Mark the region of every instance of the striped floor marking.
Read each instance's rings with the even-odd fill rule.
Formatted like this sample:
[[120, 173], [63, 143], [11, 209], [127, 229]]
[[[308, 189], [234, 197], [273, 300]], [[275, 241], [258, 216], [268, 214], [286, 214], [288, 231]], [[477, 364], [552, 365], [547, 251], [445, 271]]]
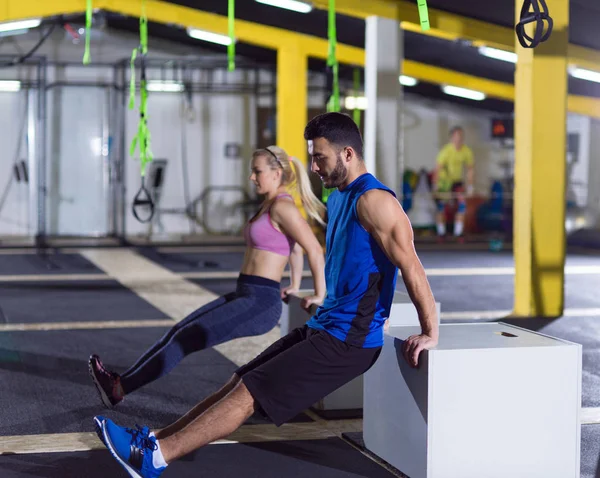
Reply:
[[[362, 419], [324, 422], [291, 423], [283, 425], [279, 428], [272, 424], [256, 425], [245, 425], [241, 427], [225, 439], [214, 442], [214, 444], [251, 443], [256, 442], [310, 440], [324, 439], [339, 436], [343, 433], [362, 431]], [[0, 455], [7, 454], [22, 454], [45, 453], [79, 452], [105, 448], [95, 433], [61, 433], [59, 434], [33, 435], [24, 435], [0, 437]], [[130, 425], [118, 422], [122, 425]]]
[[600, 424], [600, 408], [581, 408], [580, 421], [582, 425], [587, 425]]
[[[441, 277], [470, 276], [513, 276], [516, 270], [512, 267], [476, 267], [472, 268], [424, 268], [428, 277]], [[234, 279], [238, 277], [239, 271], [192, 271], [179, 274], [183, 277], [191, 279], [217, 280], [221, 279]], [[570, 275], [581, 275], [588, 274], [593, 275], [600, 274], [600, 265], [596, 266], [569, 266], [565, 268], [565, 274]], [[312, 277], [310, 270], [304, 270], [302, 274], [303, 279]], [[285, 272], [284, 277], [289, 278], [289, 271]]]
[[[166, 318], [165, 319], [145, 320], [102, 321], [64, 322], [22, 323], [0, 324], [0, 332], [48, 331], [57, 330], [111, 329], [144, 328], [154, 327], [159, 328], [173, 326], [174, 320]], [[280, 327], [278, 326], [269, 333], [258, 337], [249, 337], [233, 340], [230, 346], [223, 344], [221, 350], [226, 352], [230, 349], [236, 349], [245, 356], [242, 362], [235, 361], [239, 366], [247, 362], [246, 358], [249, 360], [271, 343], [280, 337]], [[501, 320], [507, 318], [512, 314], [512, 310], [507, 309], [503, 310], [441, 312], [440, 320], [462, 320], [466, 321], [475, 320]], [[600, 308], [573, 308], [564, 310], [563, 317], [600, 317]]]
[[102, 281], [111, 280], [111, 277], [105, 274], [92, 273], [88, 274], [49, 274], [37, 275], [20, 274], [14, 275], [0, 275], [0, 283], [5, 282], [45, 282], [68, 281]]
[[[341, 433], [362, 432], [362, 418], [352, 420], [341, 420], [285, 424], [278, 428], [271, 424], [257, 425], [244, 425], [225, 439], [216, 441], [212, 445], [223, 444], [302, 440], [315, 440], [341, 436]], [[26, 435], [0, 437], [0, 455], [9, 454], [13, 455], [43, 453], [81, 452], [105, 448], [94, 433], [62, 433], [58, 434]], [[600, 425], [600, 408], [581, 408], [580, 425]]]
[[[498, 275], [515, 275], [515, 267], [473, 267], [471, 268], [425, 268], [426, 274], [429, 276], [475, 276]], [[578, 265], [576, 266], [565, 266], [565, 274], [569, 275], [600, 274], [600, 265]]]
[[246, 250], [246, 246], [226, 245], [220, 246], [206, 246], [182, 247], [172, 246], [174, 247], [160, 247], [155, 250], [159, 253], [172, 254], [201, 253], [244, 253]]
[[[459, 319], [468, 320], [480, 320], [504, 318], [512, 314], [513, 310], [507, 310], [469, 311], [443, 312], [440, 313], [440, 320], [455, 320]], [[569, 308], [564, 310], [562, 317], [600, 317], [600, 308]]]
[[23, 323], [5, 324], [0, 324], [0, 332], [42, 331], [65, 330], [108, 329], [131, 328], [160, 327], [171, 327], [175, 322], [171, 319], [165, 319], [161, 320], [132, 320], [124, 321], [70, 322]]
[[129, 289], [174, 320], [180, 320], [196, 309], [208, 303], [216, 298], [215, 294], [201, 287], [186, 280], [175, 273], [130, 250], [116, 249], [85, 249], [80, 251], [82, 255], [113, 279]]
[[[40, 274], [30, 275], [26, 274], [0, 275], [0, 282], [42, 282], [65, 281], [99, 281], [112, 279], [108, 274], [90, 273], [88, 274]], [[472, 268], [425, 268], [426, 274], [430, 277], [478, 276], [507, 276], [514, 275], [515, 271], [514, 267], [474, 267]], [[173, 272], [163, 267], [163, 270], [170, 272], [171, 276], [187, 279], [220, 280], [236, 279], [239, 275], [239, 271], [207, 271]], [[600, 265], [591, 265], [569, 266], [565, 268], [565, 275], [600, 275]], [[137, 284], [153, 282], [152, 276], [144, 276], [143, 273], [137, 273], [136, 280]], [[302, 278], [312, 278], [311, 270], [303, 270]], [[289, 270], [284, 272], [283, 278], [288, 279], [290, 275]], [[134, 251], [128, 252], [135, 255]]]

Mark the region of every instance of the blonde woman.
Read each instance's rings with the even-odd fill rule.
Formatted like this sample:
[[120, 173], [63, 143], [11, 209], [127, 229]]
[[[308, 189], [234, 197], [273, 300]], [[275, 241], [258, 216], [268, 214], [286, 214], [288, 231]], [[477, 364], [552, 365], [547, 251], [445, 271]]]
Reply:
[[[237, 338], [266, 334], [278, 324], [282, 310], [282, 297], [299, 289], [303, 266], [302, 248], [306, 252], [314, 282], [315, 294], [303, 299], [303, 306], [308, 309], [312, 304], [321, 305], [326, 293], [323, 250], [311, 228], [298, 209], [290, 193], [296, 191], [308, 216], [324, 225], [325, 207], [312, 191], [308, 175], [304, 165], [277, 146], [270, 147], [253, 152], [250, 179], [264, 200], [258, 212], [247, 224], [244, 231], [247, 247], [236, 289], [193, 312], [167, 332], [159, 341], [142, 355], [135, 364], [122, 374], [107, 370], [96, 354], [89, 358], [89, 370], [104, 405], [110, 409], [123, 400], [125, 396], [167, 374], [187, 355]], [[281, 291], [280, 285], [287, 262], [290, 261], [291, 277], [290, 286]]]

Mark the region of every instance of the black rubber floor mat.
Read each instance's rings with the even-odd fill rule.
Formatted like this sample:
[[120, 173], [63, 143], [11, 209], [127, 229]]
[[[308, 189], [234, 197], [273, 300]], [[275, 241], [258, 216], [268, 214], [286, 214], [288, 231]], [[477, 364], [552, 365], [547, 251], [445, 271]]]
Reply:
[[226, 253], [220, 253], [208, 252], [204, 253], [190, 252], [182, 252], [172, 253], [160, 252], [153, 248], [141, 248], [136, 251], [145, 257], [162, 266], [174, 272], [194, 272], [201, 271], [205, 272], [224, 271], [239, 271], [243, 264], [244, 252]]
[[[237, 366], [212, 348], [189, 355], [169, 374], [130, 395], [112, 411], [104, 408], [88, 374], [87, 361], [90, 354], [97, 353], [107, 368], [122, 373], [165, 333], [167, 328], [128, 329], [12, 332], [0, 333], [0, 381], [2, 388], [0, 395], [0, 436], [79, 432], [90, 432], [94, 430], [92, 417], [98, 414], [106, 416], [124, 425], [132, 426], [136, 423], [162, 428], [175, 421], [199, 402], [222, 387], [231, 377]], [[248, 424], [263, 424], [269, 422], [258, 415], [249, 419]], [[302, 413], [295, 421], [313, 421]]]
[[[317, 440], [270, 442], [246, 444], [221, 444], [209, 445], [170, 465], [160, 477], [195, 478], [199, 477], [240, 478], [391, 478], [395, 476], [349, 445], [339, 438]], [[0, 468], [2, 472], [2, 478], [27, 478], [32, 477], [55, 478], [103, 478], [107, 477], [124, 478], [129, 476], [105, 449], [85, 452], [21, 455], [0, 457]]]
[[166, 319], [166, 315], [132, 291], [113, 280], [95, 281], [58, 281], [0, 283], [0, 317], [1, 323], [27, 323], [50, 322], [143, 320]]
[[102, 270], [98, 268], [84, 257], [78, 254], [47, 253], [49, 254], [3, 254], [0, 263], [0, 275], [17, 275], [73, 274], [103, 274]]

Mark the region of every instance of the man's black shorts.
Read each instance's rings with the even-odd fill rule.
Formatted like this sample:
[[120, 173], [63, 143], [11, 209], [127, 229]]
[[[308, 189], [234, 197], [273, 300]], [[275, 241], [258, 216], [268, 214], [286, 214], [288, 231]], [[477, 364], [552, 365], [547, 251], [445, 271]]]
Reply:
[[304, 326], [294, 330], [273, 344], [253, 360], [236, 371], [259, 406], [260, 411], [268, 417], [275, 425], [279, 426], [291, 419], [343, 385], [364, 373], [375, 363], [381, 351], [381, 347], [373, 348], [362, 348], [349, 345], [326, 332]]

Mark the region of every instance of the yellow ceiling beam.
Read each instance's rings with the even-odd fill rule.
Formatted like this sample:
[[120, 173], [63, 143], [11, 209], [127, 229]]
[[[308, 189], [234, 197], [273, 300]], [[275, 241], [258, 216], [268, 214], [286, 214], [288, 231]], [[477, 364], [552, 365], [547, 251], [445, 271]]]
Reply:
[[0, 0], [0, 21], [4, 22], [29, 18], [48, 17], [63, 14], [70, 14], [85, 11], [86, 7], [86, 0]]
[[[378, 16], [400, 20], [404, 29], [418, 33], [434, 36], [450, 40], [464, 39], [472, 41], [476, 46], [485, 45], [514, 52], [516, 44], [516, 37], [514, 29], [440, 10], [429, 8], [430, 30], [426, 32], [421, 31], [417, 4], [416, 0], [336, 0], [336, 11], [341, 14], [364, 19], [370, 16]], [[569, 44], [568, 51], [569, 62], [582, 68], [600, 71], [600, 51], [572, 44]], [[328, 10], [328, 0], [313, 0], [316, 9]], [[476, 8], [482, 8], [483, 3], [479, 3]]]
[[[405, 60], [403, 64], [403, 74], [416, 78], [422, 81], [437, 84], [446, 84], [479, 91], [484, 93], [489, 97], [514, 102], [515, 98], [515, 89], [513, 84], [506, 83], [474, 76], [416, 62]], [[591, 117], [596, 118], [600, 118], [600, 99], [570, 94], [572, 95], [568, 95], [567, 106], [569, 112]]]
[[[221, 34], [228, 35], [228, 21], [227, 17], [190, 8], [162, 1], [148, 0], [146, 4], [146, 11], [149, 21], [185, 28], [192, 27]], [[236, 38], [240, 41], [252, 45], [260, 46], [276, 50], [282, 43], [289, 41], [292, 33], [283, 29], [277, 29], [276, 36], [267, 32], [262, 25], [237, 19], [235, 25]], [[130, 16], [137, 17], [141, 16], [141, 0], [95, 0], [95, 4], [104, 9]]]
[[[328, 44], [327, 40], [274, 27], [266, 26], [238, 19], [236, 23], [236, 36], [240, 42], [276, 50], [284, 46], [299, 45], [307, 56], [326, 60], [328, 52]], [[412, 61], [404, 60], [402, 73], [433, 84], [448, 84], [480, 91], [493, 98], [514, 101], [514, 85], [482, 78]], [[147, 13], [150, 20], [163, 24], [204, 29], [217, 33], [228, 34], [227, 17], [156, 0], [147, 0]], [[0, 22], [30, 17], [49, 16], [85, 11], [85, 0], [40, 0], [27, 2], [20, 0], [0, 0]], [[94, 8], [103, 9], [130, 16], [138, 17], [141, 13], [141, 0], [94, 0]], [[568, 96], [568, 110], [572, 112], [600, 119], [600, 99], [572, 95]], [[344, 64], [365, 66], [365, 49], [339, 44], [337, 51], [339, 61]], [[371, 0], [377, 8], [385, 9], [388, 2], [381, 0]], [[336, 0], [343, 5], [354, 3], [355, 8], [359, 9], [358, 0]], [[371, 2], [364, 2], [363, 6]], [[399, 2], [401, 5], [408, 2]]]
[[436, 84], [451, 85], [483, 92], [488, 96], [494, 98], [509, 101], [514, 101], [515, 90], [513, 84], [487, 79], [445, 69], [408, 60], [403, 61], [402, 73], [415, 78], [421, 81]]
[[567, 107], [569, 112], [591, 117], [593, 118], [600, 119], [600, 99], [587, 97], [578, 95], [569, 95], [567, 99]]

